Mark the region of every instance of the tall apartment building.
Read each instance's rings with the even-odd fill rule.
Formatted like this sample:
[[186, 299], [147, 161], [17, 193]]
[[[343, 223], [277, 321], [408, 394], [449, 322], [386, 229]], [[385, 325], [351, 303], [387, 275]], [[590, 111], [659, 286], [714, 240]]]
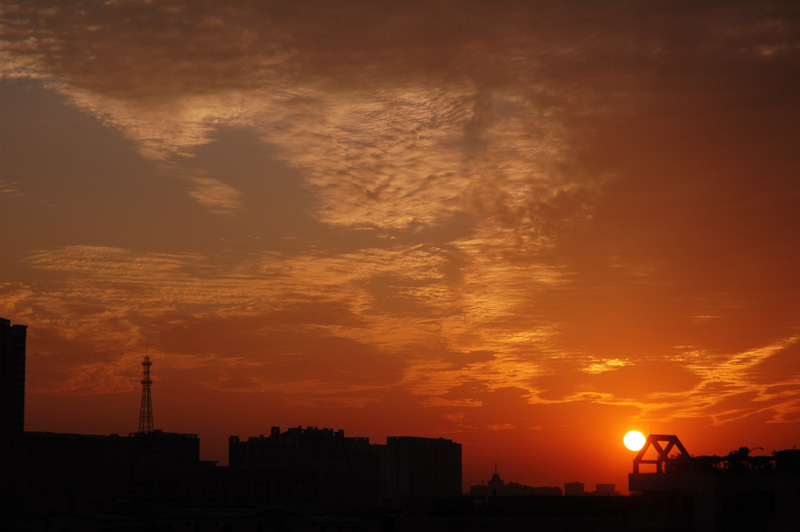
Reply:
[[6, 442], [21, 435], [24, 430], [25, 371], [26, 325], [11, 325], [10, 320], [0, 318], [0, 440]]
[[283, 432], [277, 427], [273, 427], [268, 437], [261, 436], [240, 440], [238, 436], [230, 436], [229, 441], [229, 463], [232, 474], [231, 483], [249, 487], [245, 490], [239, 490], [241, 498], [247, 493], [248, 498], [240, 501], [248, 505], [271, 504], [320, 504], [328, 506], [376, 504], [381, 501], [380, 482], [380, 446], [370, 444], [369, 439], [362, 437], [345, 437], [343, 430], [335, 431], [329, 428], [307, 427], [290, 428]]
[[236, 435], [229, 438], [229, 464], [234, 476], [231, 482], [248, 483], [255, 488], [248, 491], [262, 498], [243, 501], [250, 504], [278, 503], [282, 504], [319, 503], [331, 505], [366, 505], [380, 503], [382, 499], [427, 498], [446, 498], [459, 496], [462, 490], [461, 445], [450, 440], [416, 437], [389, 437], [386, 444], [370, 444], [368, 438], [345, 437], [342, 430], [296, 427], [281, 433], [280, 427], [273, 427], [269, 437], [260, 436], [242, 440]]
[[24, 434], [25, 365], [26, 325], [12, 325], [9, 320], [0, 318], [0, 499], [0, 514], [2, 514], [4, 504], [13, 504], [10, 497], [17, 489], [20, 475], [19, 468], [19, 452], [23, 446], [22, 441]]
[[384, 451], [383, 470], [384, 492], [387, 497], [449, 497], [460, 496], [462, 489], [462, 467], [461, 445], [450, 440], [415, 437], [388, 437]]

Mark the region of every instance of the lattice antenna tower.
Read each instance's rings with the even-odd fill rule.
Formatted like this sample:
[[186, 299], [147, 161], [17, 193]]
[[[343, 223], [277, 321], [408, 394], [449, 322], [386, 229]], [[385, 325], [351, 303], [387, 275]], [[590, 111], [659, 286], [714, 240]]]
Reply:
[[143, 375], [141, 382], [142, 386], [142, 393], [138, 433], [148, 433], [153, 431], [153, 416], [151, 394], [151, 389], [152, 381], [150, 377], [150, 367], [152, 364], [147, 354], [142, 361]]

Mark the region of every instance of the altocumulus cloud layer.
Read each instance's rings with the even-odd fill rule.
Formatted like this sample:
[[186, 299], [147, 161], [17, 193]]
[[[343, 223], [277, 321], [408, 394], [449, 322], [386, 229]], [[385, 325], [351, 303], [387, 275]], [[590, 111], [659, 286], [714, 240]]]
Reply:
[[794, 3], [502, 2], [210, 2], [8, 2], [1, 7], [0, 62], [7, 120], [2, 158], [11, 161], [0, 180], [3, 225], [18, 234], [4, 259], [0, 315], [31, 325], [32, 356], [47, 360], [47, 369], [29, 380], [40, 393], [96, 393], [129, 390], [144, 343], [163, 368], [191, 373], [206, 390], [276, 393], [287, 404], [362, 406], [402, 400], [410, 412], [433, 412], [441, 431], [468, 441], [472, 430], [542, 429], [552, 422], [543, 409], [563, 404], [558, 416], [576, 415], [575, 405], [644, 422], [696, 420], [705, 427], [739, 423], [796, 423], [800, 418], [798, 199], [800, 13]]

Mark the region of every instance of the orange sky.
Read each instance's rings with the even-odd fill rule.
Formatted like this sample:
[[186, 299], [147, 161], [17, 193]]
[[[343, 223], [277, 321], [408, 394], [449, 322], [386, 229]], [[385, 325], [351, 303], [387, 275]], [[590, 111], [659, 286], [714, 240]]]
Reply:
[[226, 460], [227, 436], [267, 434], [270, 426], [323, 425], [382, 442], [390, 435], [445, 436], [463, 444], [465, 485], [488, 480], [497, 461], [503, 479], [535, 485], [613, 482], [624, 491], [633, 456], [621, 443], [627, 429], [677, 434], [692, 454], [724, 454], [741, 446], [785, 449], [800, 443], [800, 7], [794, 2], [443, 2], [74, 1], [4, 2], [0, 8], [0, 316], [29, 326], [26, 429], [107, 434], [133, 432], [138, 425], [140, 362], [146, 351], [152, 359], [154, 416], [157, 429], [200, 434], [203, 458]]

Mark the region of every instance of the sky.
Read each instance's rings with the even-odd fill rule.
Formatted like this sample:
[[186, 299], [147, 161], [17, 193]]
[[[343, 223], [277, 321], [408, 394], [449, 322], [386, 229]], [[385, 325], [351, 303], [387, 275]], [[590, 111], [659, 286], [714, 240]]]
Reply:
[[326, 426], [379, 443], [394, 435], [444, 437], [462, 443], [465, 487], [489, 480], [496, 462], [502, 479], [536, 486], [612, 482], [624, 493], [633, 455], [621, 443], [626, 430], [678, 435], [690, 454], [724, 454], [745, 445], [763, 454], [800, 445], [800, 5], [795, 2], [503, 1], [338, 1], [7, 1], [0, 5], [0, 317], [28, 326], [26, 430], [104, 434], [137, 431], [142, 357], [152, 358], [154, 421], [159, 430], [200, 434], [203, 459], [227, 461], [227, 437], [268, 434], [271, 426]]

